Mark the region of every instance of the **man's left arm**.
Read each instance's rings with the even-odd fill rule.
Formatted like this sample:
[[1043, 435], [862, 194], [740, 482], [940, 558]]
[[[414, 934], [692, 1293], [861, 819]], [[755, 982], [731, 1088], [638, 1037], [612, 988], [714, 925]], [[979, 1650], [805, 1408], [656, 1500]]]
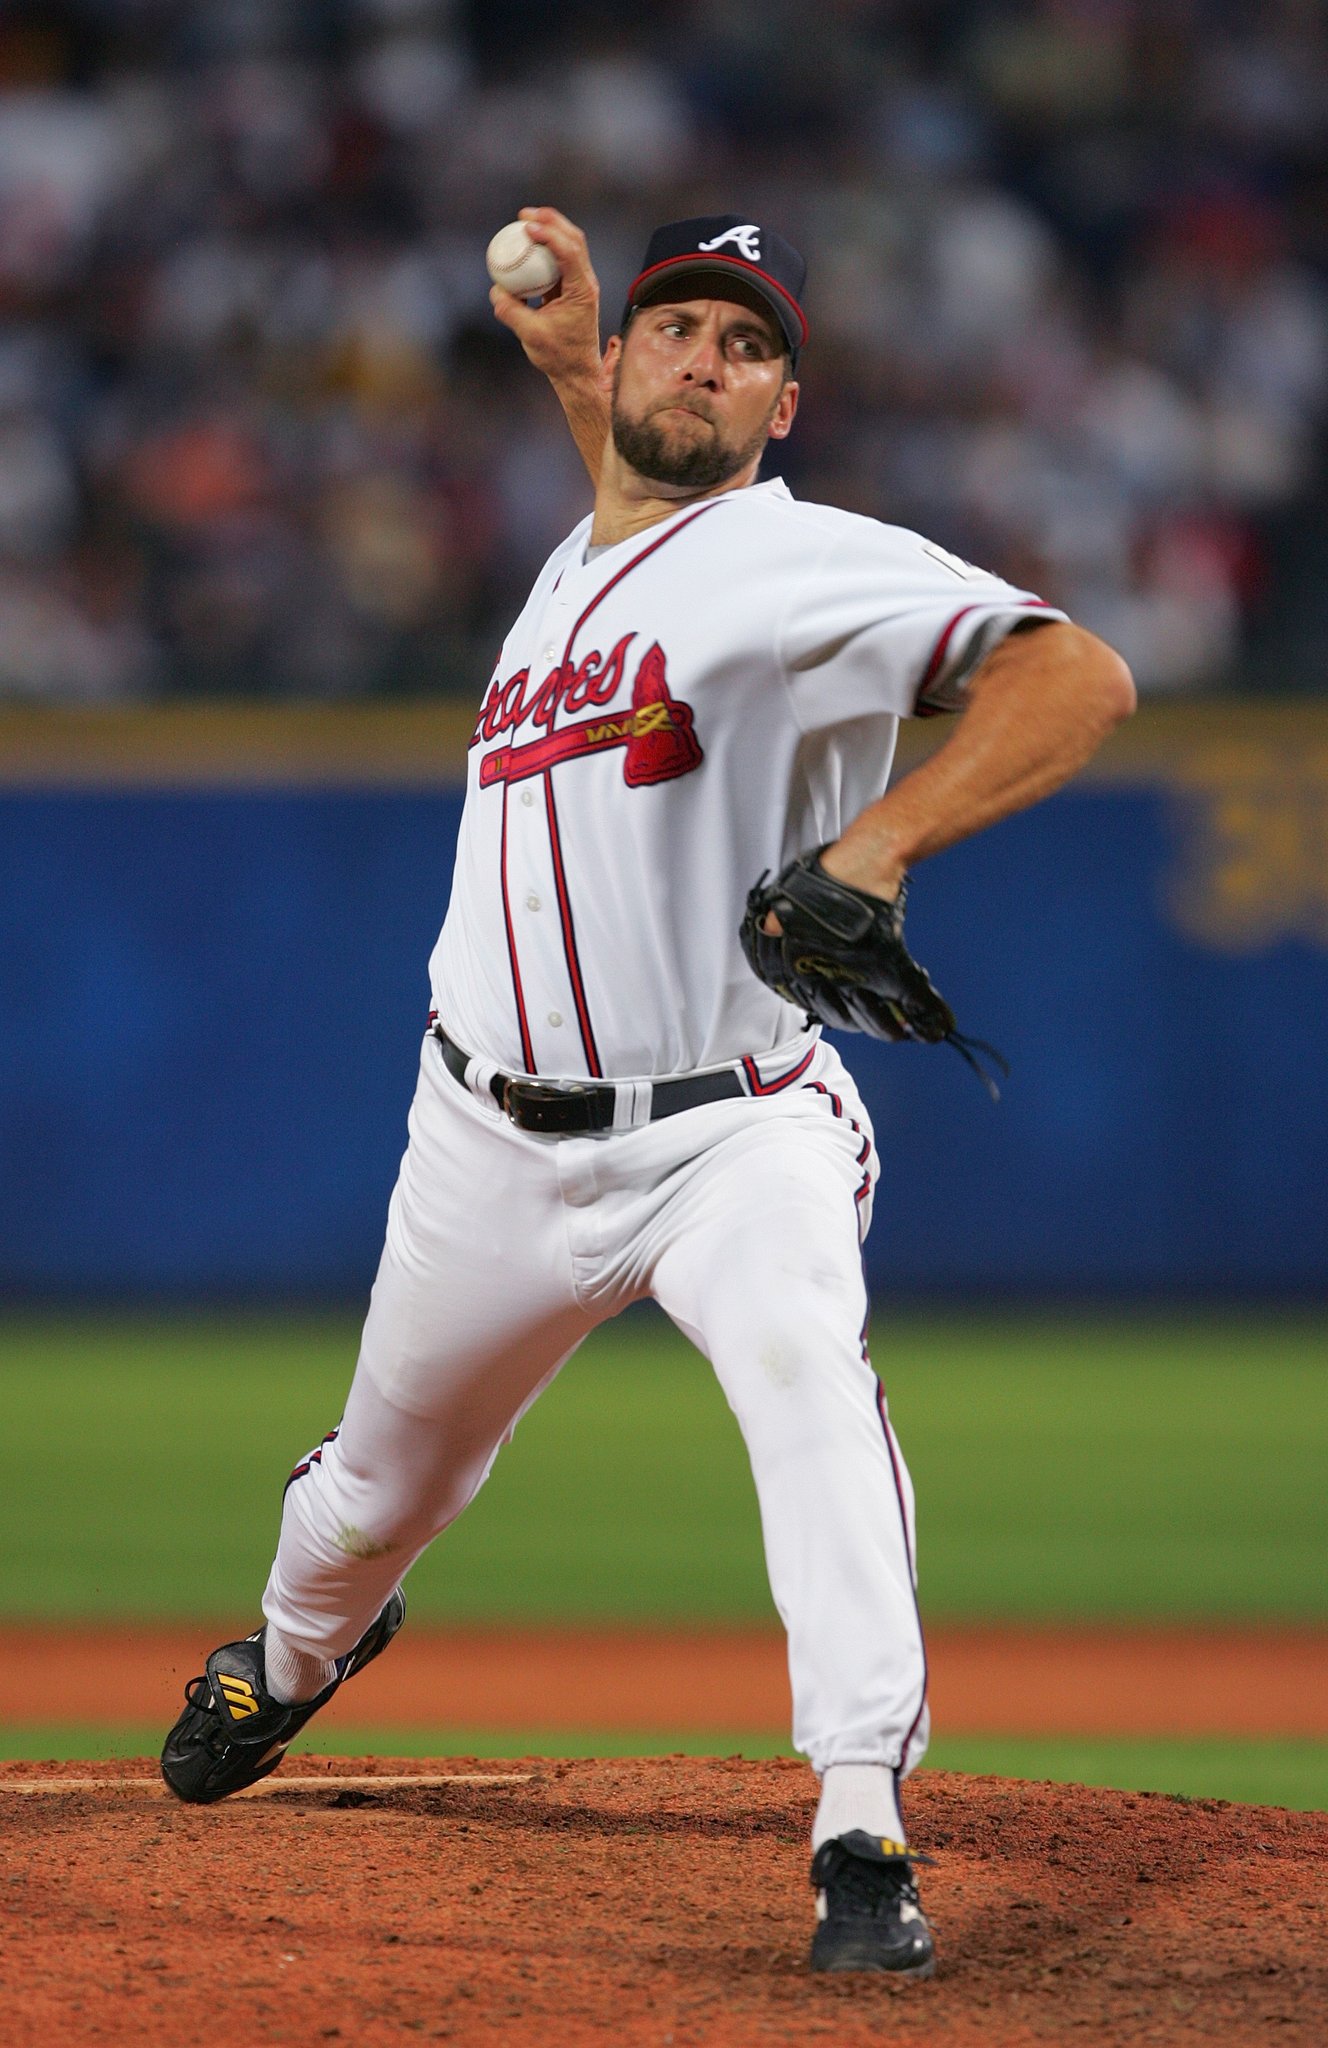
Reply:
[[821, 857], [826, 873], [866, 891], [892, 900], [906, 871], [924, 859], [1053, 793], [1083, 767], [1114, 727], [1134, 710], [1136, 698], [1130, 671], [1120, 656], [1094, 635], [1069, 623], [1052, 622], [1014, 629], [979, 665], [965, 689], [965, 706], [954, 734], [925, 762], [860, 814]]

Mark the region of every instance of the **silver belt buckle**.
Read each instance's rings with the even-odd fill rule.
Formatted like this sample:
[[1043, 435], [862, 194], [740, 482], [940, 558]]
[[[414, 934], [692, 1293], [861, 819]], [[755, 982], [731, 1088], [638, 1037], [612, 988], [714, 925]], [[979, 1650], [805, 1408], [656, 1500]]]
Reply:
[[[561, 1087], [518, 1077], [507, 1077], [503, 1085], [502, 1106], [509, 1119], [520, 1129], [554, 1135], [587, 1133], [601, 1127], [593, 1112], [592, 1089], [580, 1083], [570, 1083]], [[575, 1115], [574, 1106], [582, 1106], [580, 1116]]]

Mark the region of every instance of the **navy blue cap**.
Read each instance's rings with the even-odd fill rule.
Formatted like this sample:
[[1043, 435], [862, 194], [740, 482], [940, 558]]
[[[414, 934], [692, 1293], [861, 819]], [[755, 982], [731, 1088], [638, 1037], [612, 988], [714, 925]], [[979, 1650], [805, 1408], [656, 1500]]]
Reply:
[[776, 232], [731, 214], [672, 222], [656, 229], [649, 241], [641, 271], [630, 288], [623, 318], [624, 328], [634, 308], [659, 295], [659, 289], [688, 274], [723, 275], [740, 279], [771, 306], [795, 363], [809, 332], [799, 300], [806, 278], [806, 262], [797, 250]]

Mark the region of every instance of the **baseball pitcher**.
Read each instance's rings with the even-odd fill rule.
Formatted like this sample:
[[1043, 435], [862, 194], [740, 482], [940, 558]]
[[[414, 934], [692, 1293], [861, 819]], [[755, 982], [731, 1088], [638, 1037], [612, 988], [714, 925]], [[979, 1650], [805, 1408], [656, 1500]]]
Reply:
[[[494, 310], [552, 381], [595, 484], [594, 512], [555, 548], [504, 642], [477, 711], [451, 899], [431, 964], [432, 1005], [400, 1174], [344, 1418], [292, 1474], [259, 1631], [210, 1655], [162, 1752], [166, 1781], [183, 1800], [215, 1801], [274, 1770], [291, 1739], [342, 1683], [387, 1646], [405, 1614], [400, 1585], [413, 1560], [473, 1499], [519, 1418], [595, 1326], [650, 1296], [710, 1361], [742, 1429], [755, 1479], [772, 1594], [787, 1632], [795, 1741], [821, 1780], [810, 1867], [818, 1904], [811, 1967], [929, 1975], [934, 1962], [899, 1795], [928, 1738], [927, 1664], [917, 1602], [914, 1493], [865, 1340], [867, 1304], [860, 1252], [881, 1168], [870, 1119], [824, 1024], [891, 1038], [953, 1039], [956, 1021], [903, 940], [904, 877], [928, 856], [1045, 796], [1072, 776], [1134, 702], [1129, 671], [1111, 650], [1041, 601], [906, 530], [795, 498], [759, 473], [764, 446], [794, 430], [805, 322], [803, 259], [775, 231], [734, 214], [658, 228], [614, 336], [600, 355], [597, 288], [582, 233], [552, 208], [523, 214], [562, 279], [538, 306], [494, 287]], [[960, 711], [953, 734], [922, 767], [887, 788], [900, 718]]]

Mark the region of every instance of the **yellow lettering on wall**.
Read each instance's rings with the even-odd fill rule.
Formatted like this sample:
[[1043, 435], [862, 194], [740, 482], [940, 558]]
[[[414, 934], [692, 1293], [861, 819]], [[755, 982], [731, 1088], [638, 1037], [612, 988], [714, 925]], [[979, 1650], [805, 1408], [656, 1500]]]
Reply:
[[1223, 952], [1246, 953], [1263, 950], [1289, 938], [1328, 947], [1328, 749], [1314, 747], [1300, 754], [1276, 747], [1217, 748], [1187, 761], [1178, 779], [1176, 799], [1183, 837], [1182, 863], [1166, 884], [1169, 911], [1182, 932], [1195, 942]]

